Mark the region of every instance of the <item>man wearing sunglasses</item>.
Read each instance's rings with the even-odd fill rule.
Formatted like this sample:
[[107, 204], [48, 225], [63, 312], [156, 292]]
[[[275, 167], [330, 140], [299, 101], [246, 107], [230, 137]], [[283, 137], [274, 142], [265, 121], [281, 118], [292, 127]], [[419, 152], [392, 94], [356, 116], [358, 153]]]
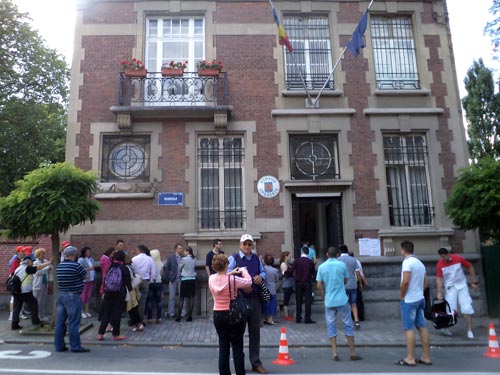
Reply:
[[249, 356], [252, 367], [252, 371], [265, 375], [268, 371], [264, 368], [260, 359], [260, 327], [261, 305], [259, 298], [259, 286], [265, 279], [266, 275], [264, 267], [258, 256], [252, 252], [254, 245], [253, 237], [249, 234], [243, 234], [240, 239], [240, 248], [239, 252], [229, 256], [228, 261], [229, 261], [228, 272], [230, 272], [237, 267], [246, 267], [253, 281], [252, 286], [242, 290], [251, 307], [251, 312], [247, 320], [249, 337]]

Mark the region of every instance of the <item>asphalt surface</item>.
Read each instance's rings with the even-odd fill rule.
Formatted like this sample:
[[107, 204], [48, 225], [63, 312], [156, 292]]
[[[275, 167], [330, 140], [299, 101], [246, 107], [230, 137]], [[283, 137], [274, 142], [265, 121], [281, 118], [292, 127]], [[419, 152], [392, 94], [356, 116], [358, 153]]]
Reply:
[[[121, 334], [128, 337], [126, 341], [117, 342], [111, 340], [111, 333], [106, 333], [104, 341], [97, 341], [97, 331], [99, 323], [96, 316], [82, 320], [81, 333], [82, 344], [102, 345], [155, 346], [218, 347], [218, 339], [213, 323], [206, 316], [195, 316], [192, 322], [181, 321], [177, 322], [164, 318], [160, 324], [154, 323], [146, 326], [143, 332], [133, 332], [131, 327], [127, 327], [127, 318], [122, 319]], [[273, 326], [263, 325], [261, 329], [261, 347], [279, 347], [282, 326], [286, 328], [286, 338], [289, 347], [330, 347], [324, 317], [320, 309], [316, 308], [312, 317], [316, 324], [299, 324], [277, 318], [278, 325]], [[355, 331], [355, 343], [357, 347], [397, 347], [406, 345], [400, 319], [370, 320], [368, 314], [368, 319], [361, 323], [361, 328]], [[452, 337], [442, 335], [440, 331], [433, 328], [431, 322], [428, 322], [431, 346], [482, 346], [488, 349], [489, 337], [489, 324], [493, 323], [498, 335], [500, 331], [498, 319], [490, 319], [486, 317], [473, 317], [473, 323], [475, 339], [467, 339], [464, 320], [459, 316], [458, 324], [450, 329]], [[11, 330], [7, 312], [1, 311], [0, 319], [0, 343], [39, 343], [48, 344], [53, 342], [53, 334], [36, 334], [29, 320], [21, 320], [22, 330]], [[346, 342], [341, 323], [338, 327], [338, 342], [340, 346], [345, 346]], [[399, 308], [394, 306], [388, 304], [388, 308]]]

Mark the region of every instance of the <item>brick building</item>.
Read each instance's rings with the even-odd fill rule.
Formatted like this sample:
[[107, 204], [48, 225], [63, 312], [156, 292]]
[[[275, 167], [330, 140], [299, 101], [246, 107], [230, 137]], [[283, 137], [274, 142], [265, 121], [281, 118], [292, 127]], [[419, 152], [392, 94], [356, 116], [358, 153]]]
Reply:
[[[367, 238], [380, 247], [380, 255], [399, 255], [399, 243], [406, 238], [413, 239], [420, 254], [434, 254], [442, 245], [464, 252], [476, 252], [476, 235], [455, 230], [443, 209], [456, 177], [458, 168], [467, 164], [467, 152], [445, 0], [374, 1], [364, 37], [366, 46], [356, 58], [347, 51], [332, 77], [328, 77], [367, 7], [368, 1], [275, 1], [275, 6], [294, 48], [293, 56], [279, 43], [270, 3], [266, 0], [175, 1], [79, 0], [72, 71], [66, 160], [84, 169], [99, 171], [100, 190], [96, 197], [102, 206], [95, 223], [73, 228], [69, 234], [72, 243], [103, 250], [123, 238], [130, 248], [139, 243], [161, 250], [163, 257], [172, 252], [174, 243], [185, 240], [202, 260], [216, 238], [222, 239], [229, 254], [236, 249], [241, 233], [254, 234], [259, 252], [277, 255], [283, 250], [297, 250], [301, 238], [312, 242], [321, 256], [329, 245], [347, 244], [357, 254]], [[145, 61], [148, 76], [131, 78], [120, 73], [119, 61], [134, 58]], [[219, 77], [197, 74], [198, 61], [218, 59], [225, 65]], [[189, 61], [183, 76], [160, 75], [162, 62]], [[318, 103], [308, 100], [308, 93], [313, 99], [327, 82]]]

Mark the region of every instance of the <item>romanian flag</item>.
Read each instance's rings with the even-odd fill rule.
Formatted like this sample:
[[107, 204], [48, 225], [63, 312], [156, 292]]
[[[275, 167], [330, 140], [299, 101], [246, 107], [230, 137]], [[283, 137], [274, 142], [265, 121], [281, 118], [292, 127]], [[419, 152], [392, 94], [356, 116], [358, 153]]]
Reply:
[[280, 21], [279, 16], [271, 0], [270, 0], [271, 8], [272, 6], [273, 16], [278, 28], [279, 45], [285, 45], [290, 53], [294, 52], [293, 51], [293, 48], [288, 36], [283, 26]]

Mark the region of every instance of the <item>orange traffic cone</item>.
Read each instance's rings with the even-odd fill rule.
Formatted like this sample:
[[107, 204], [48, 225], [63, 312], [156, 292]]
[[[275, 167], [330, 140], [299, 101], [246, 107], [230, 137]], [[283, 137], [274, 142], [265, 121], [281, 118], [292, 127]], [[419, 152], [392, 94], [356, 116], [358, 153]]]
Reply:
[[289, 357], [288, 344], [286, 336], [286, 328], [282, 326], [281, 331], [280, 343], [278, 357], [275, 361], [271, 362], [274, 364], [288, 366], [286, 365], [291, 365], [297, 363]]
[[489, 345], [488, 352], [484, 353], [484, 356], [491, 358], [500, 358], [500, 351], [499, 344], [493, 323], [489, 323]]

